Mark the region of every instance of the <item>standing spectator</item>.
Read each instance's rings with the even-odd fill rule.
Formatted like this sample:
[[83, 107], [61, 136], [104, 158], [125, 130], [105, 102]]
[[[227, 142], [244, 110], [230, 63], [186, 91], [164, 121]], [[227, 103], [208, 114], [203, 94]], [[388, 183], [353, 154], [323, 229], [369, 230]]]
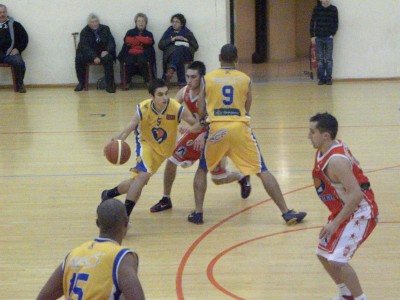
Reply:
[[338, 11], [336, 7], [330, 4], [330, 0], [320, 0], [321, 4], [319, 4], [314, 7], [311, 19], [310, 26], [311, 43], [316, 44], [318, 67], [318, 85], [324, 85], [322, 84], [332, 85], [332, 78], [333, 60], [332, 56], [333, 52], [333, 38], [338, 29]]
[[0, 4], [0, 63], [6, 63], [12, 66], [15, 71], [17, 90], [20, 93], [26, 93], [26, 89], [23, 82], [25, 74], [26, 69], [25, 64], [21, 56], [21, 54], [26, 48], [28, 44], [28, 35], [26, 31], [22, 25], [11, 17], [8, 16], [7, 9], [6, 5]]
[[[148, 19], [146, 15], [142, 13], [137, 13], [134, 19], [135, 28], [129, 30], [124, 37], [124, 43], [118, 57], [121, 64], [126, 63], [126, 82], [130, 83], [134, 74], [139, 73], [144, 79], [147, 84], [149, 76], [155, 77], [155, 69], [156, 63], [153, 34], [145, 28], [148, 23]], [[151, 69], [151, 74], [148, 73], [147, 63], [150, 63]]]
[[87, 64], [92, 63], [104, 65], [106, 88], [107, 93], [115, 93], [113, 64], [116, 56], [116, 46], [114, 38], [112, 35], [109, 27], [100, 23], [98, 16], [94, 14], [90, 14], [88, 18], [88, 25], [84, 27], [80, 34], [80, 40], [77, 48], [75, 62], [76, 71], [79, 82], [74, 91], [82, 91], [84, 87], [86, 68]]
[[57, 299], [64, 295], [66, 299], [119, 299], [123, 295], [123, 299], [138, 300], [146, 299], [138, 277], [138, 268], [139, 262], [138, 255], [133, 251], [127, 248], [121, 246], [122, 241], [126, 234], [128, 225], [128, 219], [124, 205], [118, 200], [114, 199], [110, 199], [101, 203], [97, 209], [97, 218], [96, 223], [100, 231], [99, 238], [89, 241], [74, 249], [68, 254], [63, 263], [58, 266], [38, 295], [37, 300], [48, 300]]
[[166, 30], [158, 44], [159, 49], [163, 51], [163, 78], [168, 82], [176, 71], [177, 73], [178, 81], [178, 85], [182, 87], [186, 85], [185, 72], [185, 67], [184, 69], [185, 62], [193, 61], [194, 53], [199, 49], [198, 43], [193, 33], [186, 26], [186, 20], [184, 15], [178, 13], [172, 16], [170, 21], [172, 25]]
[[339, 295], [336, 299], [345, 299], [366, 300], [357, 275], [349, 262], [359, 247], [368, 237], [374, 229], [378, 220], [378, 208], [376, 204], [374, 194], [370, 186], [369, 179], [364, 175], [359, 163], [346, 145], [336, 138], [338, 123], [335, 117], [326, 112], [310, 118], [309, 132], [308, 136], [313, 146], [317, 150], [312, 175], [316, 191], [320, 199], [327, 207], [331, 213], [326, 224], [322, 228], [319, 234], [319, 243], [316, 253], [324, 268], [339, 288]]

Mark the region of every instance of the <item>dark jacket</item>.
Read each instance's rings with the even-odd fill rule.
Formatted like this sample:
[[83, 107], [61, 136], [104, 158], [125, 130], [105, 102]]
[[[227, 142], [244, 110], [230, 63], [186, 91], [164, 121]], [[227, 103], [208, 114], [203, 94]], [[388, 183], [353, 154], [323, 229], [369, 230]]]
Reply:
[[173, 41], [171, 41], [171, 37], [178, 36], [182, 36], [188, 39], [189, 45], [189, 51], [190, 51], [192, 55], [192, 59], [193, 59], [194, 53], [198, 50], [199, 46], [197, 41], [193, 33], [185, 26], [178, 32], [175, 32], [172, 26], [170, 26], [165, 32], [160, 40], [158, 45], [159, 49], [163, 51], [163, 63], [164, 65], [168, 62], [169, 56], [173, 53], [176, 48], [176, 47]]
[[18, 22], [14, 21], [14, 19], [10, 17], [6, 24], [7, 28], [1, 29], [0, 44], [0, 52], [8, 55], [12, 49], [17, 48], [21, 54], [25, 50], [28, 44], [29, 38], [28, 40], [28, 35], [26, 31], [22, 25]]
[[155, 51], [153, 45], [154, 45], [154, 41], [153, 34], [149, 31], [145, 29], [140, 34], [140, 32], [136, 27], [133, 29], [128, 30], [124, 38], [124, 43], [120, 52], [118, 55], [118, 60], [122, 62], [126, 61], [126, 57], [131, 54], [128, 53], [132, 46], [127, 42], [127, 38], [132, 37], [136, 37], [140, 36], [144, 37], [149, 38], [153, 41], [152, 42], [148, 44], [141, 43], [140, 47], [143, 49], [143, 53], [139, 54], [144, 56], [144, 60], [149, 61], [153, 65], [157, 64], [156, 63]]
[[100, 24], [97, 32], [100, 40], [96, 42], [96, 37], [95, 33], [88, 25], [84, 27], [80, 34], [80, 38], [79, 43], [77, 49], [77, 54], [81, 54], [91, 60], [93, 60], [100, 55], [101, 51], [108, 51], [111, 56], [115, 59], [116, 55], [116, 46], [115, 41], [108, 26]]
[[338, 29], [338, 11], [336, 6], [330, 5], [327, 7], [325, 7], [320, 4], [314, 7], [313, 12], [311, 19], [310, 26], [310, 37], [325, 37], [334, 36]]

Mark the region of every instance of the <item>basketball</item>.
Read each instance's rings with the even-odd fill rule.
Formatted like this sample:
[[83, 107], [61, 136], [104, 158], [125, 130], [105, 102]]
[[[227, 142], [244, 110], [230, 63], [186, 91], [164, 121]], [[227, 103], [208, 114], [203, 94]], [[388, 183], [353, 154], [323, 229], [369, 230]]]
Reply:
[[106, 145], [105, 150], [105, 155], [108, 161], [113, 164], [116, 165], [121, 165], [125, 163], [129, 160], [131, 154], [131, 150], [130, 147], [125, 141], [121, 140], [113, 140]]

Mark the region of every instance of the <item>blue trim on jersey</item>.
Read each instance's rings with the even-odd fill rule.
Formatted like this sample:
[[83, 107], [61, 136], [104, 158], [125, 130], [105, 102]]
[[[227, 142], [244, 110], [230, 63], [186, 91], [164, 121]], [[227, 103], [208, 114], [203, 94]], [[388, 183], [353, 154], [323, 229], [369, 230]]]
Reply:
[[137, 112], [139, 116], [139, 117], [141, 121], [143, 116], [140, 108], [140, 104], [137, 104]]
[[101, 243], [106, 242], [111, 242], [119, 244], [118, 243], [118, 242], [114, 240], [107, 238], [102, 238], [101, 237], [93, 239], [97, 242]]
[[205, 156], [205, 151], [207, 140], [209, 133], [209, 128], [208, 126], [205, 136], [205, 144], [202, 150], [202, 152], [199, 160], [199, 164], [198, 166], [203, 169], [203, 170], [208, 171]]
[[[141, 149], [142, 149], [140, 141], [140, 134], [137, 134], [136, 137], [136, 157], [142, 157], [141, 154]], [[134, 168], [134, 169], [139, 171], [148, 172], [148, 171], [143, 161], [143, 157], [142, 160], [138, 163], [136, 165]]]
[[151, 108], [153, 112], [157, 115], [162, 114], [162, 115], [167, 111], [170, 101], [170, 100], [169, 98], [165, 107], [161, 113], [159, 113], [155, 108], [153, 99], [151, 102]]
[[112, 276], [114, 284], [116, 288], [116, 291], [114, 295], [115, 299], [119, 299], [121, 292], [118, 283], [118, 269], [121, 262], [124, 256], [128, 253], [133, 253], [133, 251], [129, 249], [125, 248], [126, 249], [123, 249], [116, 255], [113, 266]]
[[264, 162], [259, 146], [256, 138], [255, 135], [254, 136], [252, 129], [251, 131], [251, 135], [255, 143], [258, 150], [260, 162], [260, 168], [261, 166], [260, 172], [266, 171], [268, 170]]
[[181, 119], [184, 108], [182, 105], [179, 109], [178, 114], [178, 121], [180, 124], [181, 120]]

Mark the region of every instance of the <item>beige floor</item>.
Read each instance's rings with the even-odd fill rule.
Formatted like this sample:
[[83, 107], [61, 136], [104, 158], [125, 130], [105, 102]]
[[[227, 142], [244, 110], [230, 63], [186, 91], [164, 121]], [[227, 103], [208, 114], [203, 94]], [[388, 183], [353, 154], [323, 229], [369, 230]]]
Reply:
[[[325, 223], [328, 212], [318, 199], [313, 188], [310, 171], [313, 164], [314, 150], [307, 139], [308, 119], [313, 113], [328, 111], [336, 115], [340, 123], [339, 137], [348, 144], [368, 174], [379, 205], [381, 222], [367, 242], [362, 246], [352, 261], [369, 299], [400, 299], [398, 284], [400, 280], [400, 209], [398, 204], [400, 163], [400, 81], [342, 82], [320, 87], [305, 77], [292, 81], [254, 81], [253, 91], [252, 124], [267, 165], [279, 181], [289, 207], [309, 212], [305, 222], [294, 227], [286, 227], [277, 208], [265, 193], [258, 178], [252, 178], [253, 190], [249, 199], [241, 201], [238, 184], [216, 186], [209, 182], [205, 205], [205, 224], [198, 226], [185, 221], [193, 206], [192, 183], [195, 168], [179, 169], [172, 196], [174, 209], [153, 215], [148, 208], [162, 196], [162, 167], [149, 183], [132, 215], [133, 225], [124, 242], [125, 246], [135, 249], [140, 257], [140, 278], [148, 299], [329, 299], [336, 295], [336, 288], [321, 267], [314, 254], [319, 227]], [[138, 102], [148, 96], [144, 90], [120, 91], [113, 95], [91, 89], [87, 92], [74, 93], [71, 88], [28, 89], [28, 94], [16, 94], [7, 89], [0, 89], [0, 197], [2, 206], [0, 213], [0, 299], [33, 299], [50, 274], [71, 248], [96, 236], [95, 211], [102, 189], [114, 186], [129, 175], [128, 169], [134, 162], [133, 157], [128, 164], [118, 167], [109, 164], [102, 155], [103, 147], [112, 134], [122, 129], [129, 120]], [[130, 136], [129, 143], [134, 148], [134, 140]]]

